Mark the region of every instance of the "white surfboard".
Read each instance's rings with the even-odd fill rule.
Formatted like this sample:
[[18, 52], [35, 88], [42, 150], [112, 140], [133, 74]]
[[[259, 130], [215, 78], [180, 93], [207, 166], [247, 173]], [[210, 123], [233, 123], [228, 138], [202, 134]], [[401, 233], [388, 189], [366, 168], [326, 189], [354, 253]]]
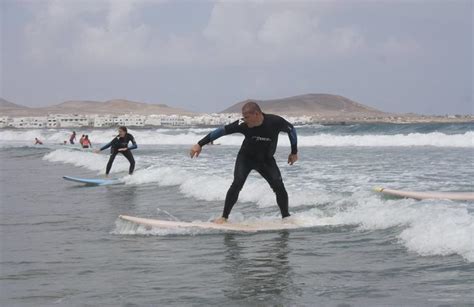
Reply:
[[89, 185], [106, 185], [119, 184], [122, 182], [118, 179], [113, 178], [109, 179], [96, 179], [80, 178], [68, 176], [63, 176], [63, 179], [70, 181], [84, 184]]
[[373, 190], [379, 192], [383, 194], [400, 197], [411, 198], [420, 200], [427, 199], [444, 199], [451, 200], [470, 201], [474, 201], [474, 192], [429, 192], [407, 191], [397, 190], [378, 187]]
[[288, 222], [282, 220], [278, 221], [259, 221], [244, 223], [235, 223], [227, 222], [222, 224], [218, 224], [211, 222], [203, 222], [199, 221], [191, 222], [171, 221], [136, 217], [121, 215], [120, 214], [119, 219], [137, 224], [149, 228], [173, 229], [184, 228], [196, 228], [212, 230], [237, 231], [240, 232], [255, 232], [262, 231], [281, 230], [298, 228], [298, 225]]

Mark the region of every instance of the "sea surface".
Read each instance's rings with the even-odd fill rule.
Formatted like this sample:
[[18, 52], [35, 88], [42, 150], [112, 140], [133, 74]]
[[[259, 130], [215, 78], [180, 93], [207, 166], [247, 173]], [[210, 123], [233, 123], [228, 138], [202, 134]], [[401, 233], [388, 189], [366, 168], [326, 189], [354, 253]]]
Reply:
[[[399, 305], [424, 306], [469, 305], [474, 303], [474, 203], [442, 200], [422, 200], [388, 198], [371, 191], [376, 186], [419, 191], [474, 191], [474, 124], [367, 124], [336, 126], [298, 126], [299, 160], [293, 167], [285, 163], [290, 149], [287, 135], [281, 134], [276, 156], [290, 197], [290, 212], [301, 227], [297, 229], [247, 234], [221, 231], [144, 229], [118, 220], [119, 214], [182, 221], [208, 221], [221, 215], [226, 192], [231, 183], [234, 162], [243, 138], [239, 135], [225, 136], [205, 148], [198, 159], [189, 159], [189, 148], [213, 128], [131, 129], [139, 148], [134, 150], [137, 166], [134, 176], [127, 175], [128, 163], [124, 157], [117, 155], [111, 176], [122, 180], [120, 185], [88, 187], [63, 180], [64, 175], [92, 178], [102, 177], [108, 158], [108, 151], [97, 154], [74, 145], [60, 145], [69, 138], [70, 130], [0, 130], [0, 240], [0, 306], [209, 306], [232, 306]], [[230, 216], [231, 222], [280, 221], [274, 194], [262, 177], [252, 172]], [[106, 143], [117, 133], [112, 129], [76, 129], [77, 135], [88, 134], [95, 148]], [[44, 141], [44, 145], [33, 145], [35, 136]]]

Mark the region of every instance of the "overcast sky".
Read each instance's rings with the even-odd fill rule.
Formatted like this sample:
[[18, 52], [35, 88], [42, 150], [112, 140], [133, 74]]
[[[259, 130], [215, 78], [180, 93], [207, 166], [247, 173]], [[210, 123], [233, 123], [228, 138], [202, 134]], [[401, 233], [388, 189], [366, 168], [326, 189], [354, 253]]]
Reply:
[[70, 0], [46, 1], [1, 0], [1, 97], [18, 104], [40, 106], [55, 104], [68, 100], [105, 100], [120, 98], [151, 103], [163, 103], [196, 111], [217, 112], [236, 102], [249, 98], [264, 99], [279, 98], [308, 93], [324, 93], [337, 94], [384, 111], [435, 114], [457, 113], [474, 114], [473, 89], [473, 0], [427, 1], [376, 1], [248, 1]]

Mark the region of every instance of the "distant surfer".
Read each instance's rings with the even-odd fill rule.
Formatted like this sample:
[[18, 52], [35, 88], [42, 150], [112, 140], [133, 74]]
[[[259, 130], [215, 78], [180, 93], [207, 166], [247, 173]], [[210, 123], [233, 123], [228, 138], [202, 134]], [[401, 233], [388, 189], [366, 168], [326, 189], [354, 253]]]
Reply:
[[83, 140], [84, 142], [85, 135], [82, 135], [80, 139], [79, 140], [80, 145], [82, 146], [83, 144]]
[[261, 174], [264, 179], [269, 183], [276, 196], [277, 202], [283, 218], [289, 217], [288, 204], [288, 195], [283, 182], [279, 168], [274, 158], [274, 154], [277, 146], [279, 132], [284, 132], [288, 133], [291, 145], [291, 152], [288, 157], [288, 164], [292, 165], [298, 160], [297, 151], [297, 136], [295, 128], [290, 123], [280, 116], [269, 114], [264, 114], [257, 103], [253, 102], [247, 102], [242, 108], [242, 112], [243, 118], [225, 126], [218, 128], [207, 135], [191, 148], [190, 153], [191, 158], [198, 157], [201, 151], [203, 146], [217, 139], [222, 136], [235, 133], [242, 133], [245, 137], [237, 157], [234, 170], [234, 179], [226, 195], [225, 204], [222, 216], [213, 222], [220, 224], [226, 222], [231, 211], [238, 198], [238, 196], [251, 170], [255, 170]]
[[76, 133], [74, 130], [71, 135], [69, 140], [70, 144], [74, 144], [74, 142], [76, 139]]
[[[111, 149], [111, 153], [106, 169], [106, 175], [108, 175], [112, 166], [113, 162], [115, 158], [118, 153], [122, 153], [129, 162], [130, 163], [129, 172], [130, 176], [133, 172], [135, 167], [135, 161], [131, 150], [138, 148], [136, 142], [132, 135], [128, 133], [127, 129], [124, 125], [118, 128], [118, 134], [113, 140], [102, 147], [98, 150], [94, 151], [97, 153], [110, 147]], [[132, 145], [128, 146], [131, 141]]]
[[92, 145], [88, 136], [89, 135], [84, 135], [82, 139], [82, 144], [81, 142], [82, 148], [92, 148]]
[[35, 145], [43, 145], [43, 142], [41, 141], [37, 138], [35, 138]]

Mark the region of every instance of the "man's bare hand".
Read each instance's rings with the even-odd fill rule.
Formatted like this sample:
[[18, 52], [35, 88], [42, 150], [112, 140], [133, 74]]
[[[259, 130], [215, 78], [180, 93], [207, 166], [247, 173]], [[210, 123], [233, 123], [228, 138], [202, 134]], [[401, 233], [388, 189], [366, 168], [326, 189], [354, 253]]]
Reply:
[[98, 149], [96, 149], [92, 152], [96, 153], [100, 153], [100, 150]]
[[290, 154], [288, 157], [288, 164], [293, 165], [298, 159], [298, 155], [296, 154]]
[[192, 146], [190, 152], [190, 157], [192, 158], [196, 157], [197, 158], [201, 152], [202, 148], [199, 144], [196, 144]]
[[223, 217], [219, 217], [219, 218], [213, 220], [212, 222], [218, 224], [222, 224], [227, 222], [227, 219]]

